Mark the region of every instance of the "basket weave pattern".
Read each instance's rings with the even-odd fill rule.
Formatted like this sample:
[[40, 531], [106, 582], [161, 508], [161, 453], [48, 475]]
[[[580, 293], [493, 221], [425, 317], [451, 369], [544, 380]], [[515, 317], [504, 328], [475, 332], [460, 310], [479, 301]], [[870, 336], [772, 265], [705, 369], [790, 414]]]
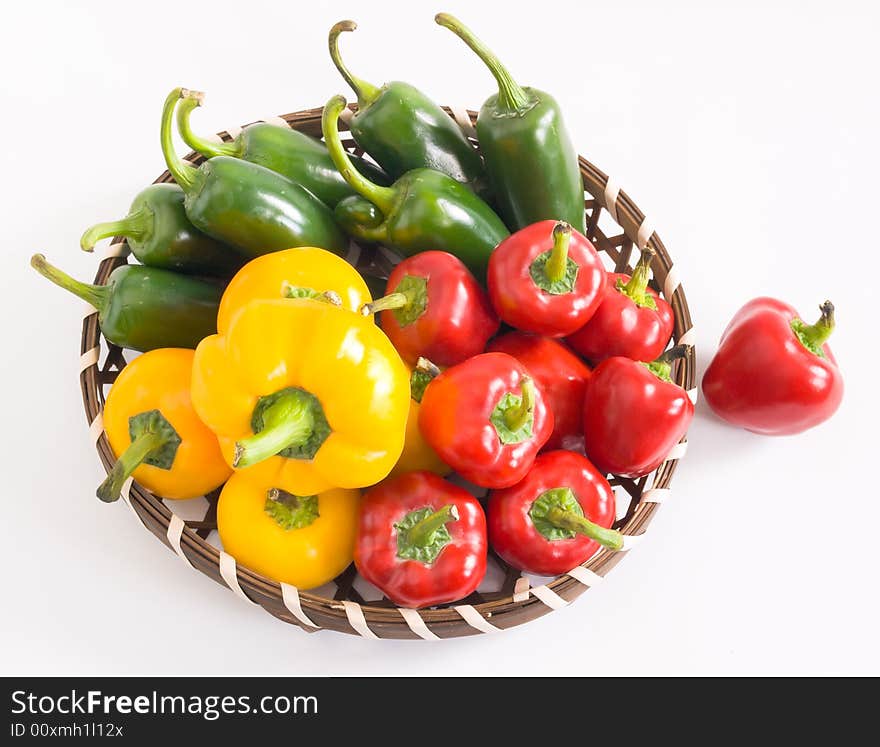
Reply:
[[[208, 510], [199, 521], [185, 521], [173, 512], [174, 501], [165, 502], [130, 479], [122, 490], [123, 500], [154, 535], [191, 567], [226, 586], [247, 602], [259, 605], [276, 617], [311, 632], [322, 628], [374, 638], [446, 638], [502, 630], [565, 606], [587, 589], [598, 584], [642, 537], [660, 502], [668, 496], [670, 482], [678, 460], [685, 454], [687, 442], [683, 440], [656, 471], [638, 480], [612, 478], [618, 504], [626, 510], [614, 525], [625, 535], [624, 549], [617, 553], [602, 549], [585, 563], [555, 579], [533, 585], [530, 580], [493, 555], [493, 560], [506, 572], [499, 591], [478, 592], [453, 605], [417, 611], [398, 608], [388, 600], [366, 601], [354, 586], [357, 575], [353, 565], [335, 580], [336, 593], [330, 598], [274, 582], [240, 565], [229, 555], [206, 540], [216, 526], [216, 503], [219, 490], [207, 496]], [[614, 272], [629, 272], [647, 242], [655, 249], [652, 285], [670, 302], [675, 315], [674, 342], [693, 344], [693, 329], [685, 295], [670, 257], [646, 217], [616, 184], [587, 160], [579, 158], [585, 191], [588, 236]], [[122, 350], [102, 339], [95, 309], [87, 307], [82, 328], [80, 381], [89, 430], [106, 470], [116, 461], [104, 432], [102, 415], [105, 393], [126, 363]], [[385, 278], [393, 263], [387, 251], [352, 245], [348, 259], [363, 272]], [[321, 108], [262, 120], [321, 137]], [[100, 262], [95, 282], [104, 284], [111, 271], [127, 260], [128, 248], [122, 237], [116, 237]], [[694, 350], [675, 365], [673, 379], [696, 399]], [[475, 144], [475, 112], [459, 109], [446, 109]], [[217, 136], [230, 141], [240, 130], [234, 129]], [[344, 132], [352, 110], [347, 110], [339, 124]], [[156, 182], [174, 181], [167, 170]], [[203, 160], [194, 153], [186, 158], [194, 164]], [[352, 152], [360, 153], [351, 141], [345, 143]]]

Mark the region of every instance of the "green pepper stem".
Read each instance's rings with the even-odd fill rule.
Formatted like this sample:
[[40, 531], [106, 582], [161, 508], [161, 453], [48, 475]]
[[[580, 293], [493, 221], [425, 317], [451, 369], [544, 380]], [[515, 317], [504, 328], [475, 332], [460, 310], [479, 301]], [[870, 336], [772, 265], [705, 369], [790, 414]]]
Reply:
[[624, 543], [622, 534], [615, 530], [603, 527], [576, 513], [559, 507], [552, 507], [546, 513], [545, 520], [559, 528], [570, 530], [594, 540], [604, 547], [617, 551], [622, 549]]
[[556, 283], [563, 279], [565, 275], [571, 235], [571, 226], [564, 221], [560, 221], [554, 226], [552, 234], [554, 245], [549, 258], [545, 265], [545, 272], [548, 279], [551, 283]]
[[377, 99], [381, 92], [381, 89], [351, 74], [347, 67], [341, 58], [338, 47], [338, 38], [342, 32], [352, 32], [357, 28], [357, 24], [350, 20], [344, 20], [334, 24], [329, 33], [328, 43], [331, 59], [342, 76], [356, 94], [359, 109], [363, 109]]
[[196, 92], [188, 92], [190, 95], [183, 96], [177, 110], [177, 124], [178, 130], [184, 142], [194, 150], [208, 158], [220, 156], [242, 157], [242, 143], [240, 137], [230, 142], [215, 143], [201, 137], [194, 133], [191, 127], [190, 117], [193, 110], [201, 106], [204, 100], [204, 94]]
[[263, 430], [235, 443], [233, 461], [233, 468], [244, 468], [265, 460], [287, 448], [304, 444], [314, 431], [315, 421], [313, 412], [308, 402], [301, 397], [293, 395], [280, 397], [263, 412]]
[[455, 17], [446, 13], [440, 13], [435, 16], [436, 23], [450, 30], [467, 44], [487, 66], [497, 82], [498, 88], [498, 103], [501, 108], [514, 112], [522, 110], [532, 105], [534, 101], [522, 87], [514, 81], [508, 71], [489, 48]]
[[344, 97], [337, 95], [330, 99], [324, 107], [322, 115], [322, 132], [332, 160], [336, 168], [351, 187], [363, 197], [370, 201], [386, 216], [393, 208], [396, 196], [396, 190], [392, 187], [386, 187], [375, 184], [362, 175], [354, 166], [342, 143], [337, 124], [339, 116], [346, 105], [346, 101]]
[[653, 361], [643, 363], [654, 375], [664, 381], [671, 381], [671, 372], [672, 364], [675, 360], [685, 357], [693, 347], [690, 345], [680, 344], [674, 346], [666, 351]]
[[384, 310], [400, 309], [405, 307], [411, 302], [405, 293], [395, 292], [364, 304], [361, 308], [361, 314], [365, 316], [369, 316]]
[[117, 236], [122, 236], [139, 241], [149, 234], [152, 228], [152, 213], [143, 207], [119, 220], [99, 223], [92, 226], [83, 233], [80, 242], [81, 249], [88, 252], [92, 252], [96, 243], [100, 240]]
[[432, 541], [434, 533], [441, 527], [448, 523], [459, 520], [459, 513], [457, 507], [453, 504], [448, 504], [419, 521], [406, 531], [406, 543], [420, 547], [425, 547]]
[[533, 379], [525, 375], [521, 380], [521, 400], [519, 404], [506, 410], [504, 414], [505, 423], [511, 432], [515, 432], [524, 427], [533, 415], [535, 391]]
[[201, 93], [182, 88], [176, 88], [167, 95], [163, 108], [160, 131], [160, 139], [161, 147], [168, 169], [180, 187], [185, 191], [191, 190], [195, 183], [196, 179], [197, 168], [185, 162], [175, 151], [172, 136], [172, 123], [175, 107], [181, 98], [197, 98], [204, 97]]
[[96, 494], [98, 498], [105, 502], [113, 502], [118, 500], [123, 484], [150, 453], [164, 445], [167, 441], [167, 437], [155, 432], [145, 431], [134, 439], [116, 461], [107, 477], [97, 489]]
[[813, 349], [820, 349], [828, 339], [835, 328], [834, 307], [832, 303], [826, 300], [820, 307], [821, 316], [817, 322], [812, 325], [802, 325], [798, 327], [798, 335], [807, 346]]
[[62, 288], [76, 295], [90, 304], [102, 314], [108, 301], [110, 290], [109, 286], [88, 284], [77, 280], [50, 264], [42, 254], [34, 254], [31, 259], [31, 266], [47, 279]]
[[618, 290], [623, 293], [631, 299], [638, 305], [642, 306], [646, 305], [647, 289], [651, 273], [651, 264], [656, 254], [655, 250], [650, 245], [646, 245], [641, 253], [640, 258], [633, 271], [629, 281], [626, 284], [618, 283]]

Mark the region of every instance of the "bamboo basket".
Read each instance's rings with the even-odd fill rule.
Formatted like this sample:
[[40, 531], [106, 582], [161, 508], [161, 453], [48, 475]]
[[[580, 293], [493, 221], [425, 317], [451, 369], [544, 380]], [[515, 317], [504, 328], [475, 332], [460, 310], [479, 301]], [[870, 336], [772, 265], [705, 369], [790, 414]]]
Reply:
[[[129, 479], [121, 497], [142, 523], [187, 565], [230, 589], [244, 601], [259, 606], [281, 620], [310, 632], [325, 629], [374, 638], [417, 639], [431, 640], [502, 631], [568, 605], [586, 590], [601, 583], [609, 571], [638, 543], [662, 501], [668, 497], [677, 461], [685, 455], [687, 442], [684, 438], [655, 472], [637, 480], [610, 477], [618, 505], [618, 519], [614, 525], [625, 535], [624, 549], [617, 553], [602, 549], [585, 563], [554, 579], [527, 577], [508, 566], [490, 551], [490, 575], [496, 580], [493, 589], [483, 585], [471, 596], [453, 604], [418, 611], [399, 608], [385, 598], [370, 598], [352, 564], [331, 585], [307, 592], [268, 579], [243, 566], [220, 548], [216, 533], [216, 503], [219, 490], [205, 497], [196, 520], [181, 518], [175, 511], [181, 502], [163, 500]], [[675, 313], [674, 343], [693, 343], [694, 335], [688, 306], [675, 266], [649, 220], [616, 183], [584, 158], [579, 159], [584, 185], [588, 235], [611, 271], [629, 272], [647, 242], [655, 249], [652, 286], [669, 301]], [[105, 393], [127, 361], [122, 350], [102, 338], [95, 309], [87, 307], [82, 325], [80, 382], [89, 430], [105, 469], [109, 470], [115, 460], [104, 431], [102, 415]], [[348, 259], [364, 273], [386, 278], [394, 262], [389, 252], [352, 244]], [[262, 120], [321, 137], [321, 108], [317, 108]], [[123, 237], [116, 237], [101, 260], [94, 282], [103, 284], [113, 269], [126, 262], [129, 251]], [[674, 367], [673, 378], [696, 400], [694, 349]], [[476, 146], [476, 111], [446, 109]], [[340, 131], [347, 132], [353, 105], [339, 121]], [[231, 140], [239, 129], [219, 133], [217, 138]], [[166, 170], [156, 182], [174, 181]], [[197, 164], [202, 157], [191, 153], [186, 159]], [[350, 139], [345, 144], [354, 153], [360, 153]]]

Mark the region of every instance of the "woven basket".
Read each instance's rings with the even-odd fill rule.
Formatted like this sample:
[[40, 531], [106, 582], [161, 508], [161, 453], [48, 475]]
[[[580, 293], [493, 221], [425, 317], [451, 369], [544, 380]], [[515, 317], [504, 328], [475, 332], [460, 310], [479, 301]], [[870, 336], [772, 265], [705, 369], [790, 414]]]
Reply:
[[[309, 631], [326, 629], [373, 638], [432, 639], [496, 632], [531, 620], [566, 605], [588, 588], [597, 585], [642, 537], [660, 502], [669, 494], [669, 486], [677, 462], [687, 450], [684, 439], [655, 472], [638, 480], [612, 478], [619, 514], [615, 525], [625, 536], [624, 550], [616, 553], [603, 549], [585, 563], [554, 579], [530, 579], [489, 553], [497, 588], [480, 590], [456, 604], [419, 611], [398, 608], [386, 599], [365, 599], [364, 583], [352, 565], [328, 586], [307, 593], [266, 578], [242, 566], [220, 548], [215, 530], [217, 491], [204, 498], [199, 520], [184, 520], [174, 512], [181, 503], [161, 499], [129, 479], [122, 491], [122, 498], [143, 524], [187, 565], [223, 585], [250, 604], [258, 604], [275, 617]], [[671, 303], [675, 316], [674, 341], [693, 344], [691, 319], [684, 292], [670, 258], [650, 222], [616, 183], [587, 161], [579, 158], [584, 184], [588, 235], [611, 269], [628, 272], [648, 241], [656, 251], [652, 285]], [[102, 415], [105, 393], [127, 361], [121, 349], [102, 340], [95, 309], [87, 308], [82, 329], [80, 382], [91, 437], [107, 470], [115, 459], [104, 432]], [[386, 250], [362, 248], [353, 244], [348, 258], [363, 272], [385, 278], [394, 261]], [[317, 108], [263, 120], [321, 137], [321, 109]], [[111, 271], [125, 262], [129, 250], [122, 236], [115, 238], [100, 263], [95, 282], [104, 284]], [[674, 380], [696, 399], [694, 351], [675, 365]], [[475, 112], [458, 109], [446, 110], [476, 144]], [[350, 109], [340, 121], [340, 130], [347, 131]], [[240, 130], [219, 133], [218, 137], [228, 141]], [[156, 182], [173, 182], [167, 170]], [[186, 158], [196, 164], [202, 160], [195, 153]], [[345, 145], [359, 154], [351, 140]]]

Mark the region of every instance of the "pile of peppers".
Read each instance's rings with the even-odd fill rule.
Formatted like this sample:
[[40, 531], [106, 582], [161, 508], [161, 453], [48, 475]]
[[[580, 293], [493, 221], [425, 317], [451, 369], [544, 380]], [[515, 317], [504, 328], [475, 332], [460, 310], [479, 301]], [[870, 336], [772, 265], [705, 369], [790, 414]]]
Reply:
[[[449, 115], [416, 87], [398, 80], [378, 86], [353, 75], [341, 57], [338, 37], [357, 28], [351, 20], [333, 25], [328, 38], [331, 61], [358, 100], [346, 122], [364, 158], [346, 151], [338, 127], [347, 101], [337, 94], [322, 110], [322, 140], [268, 123], [251, 124], [226, 143], [200, 137], [190, 121], [205, 95], [177, 87], [162, 106], [158, 143], [174, 183], [151, 185], [136, 195], [126, 216], [87, 227], [79, 244], [89, 253], [102, 238], [124, 237], [137, 263], [121, 265], [100, 286], [77, 281], [35, 254], [31, 265], [46, 278], [92, 304], [107, 342], [144, 353], [123, 369], [105, 398], [104, 425], [116, 462], [96, 492], [101, 501], [115, 501], [130, 478], [166, 499], [189, 499], [219, 489], [217, 520], [221, 542], [238, 562], [270, 579], [304, 589], [321, 587], [354, 563], [361, 575], [398, 606], [418, 608], [478, 598], [490, 551], [522, 572], [551, 577], [568, 572], [597, 553], [623, 548], [610, 476], [636, 480], [656, 470], [689, 429], [695, 406], [671, 374], [689, 346], [672, 344], [674, 311], [651, 284], [654, 250], [648, 245], [631, 274], [609, 273], [587, 234], [580, 168], [557, 102], [546, 92], [520, 85], [487, 46], [457, 19], [441, 13], [434, 20], [464, 41], [493, 76], [497, 89], [479, 111], [476, 148]], [[842, 399], [842, 379], [826, 340], [834, 326], [833, 305], [825, 302], [819, 322], [809, 326], [786, 303], [764, 298], [747, 303], [731, 324], [702, 384], [710, 406], [728, 421], [760, 433], [793, 434], [829, 418]], [[381, 245], [401, 257], [381, 286], [344, 261], [350, 241]], [[183, 140], [204, 158], [200, 165], [182, 159], [172, 147], [175, 124]]]

